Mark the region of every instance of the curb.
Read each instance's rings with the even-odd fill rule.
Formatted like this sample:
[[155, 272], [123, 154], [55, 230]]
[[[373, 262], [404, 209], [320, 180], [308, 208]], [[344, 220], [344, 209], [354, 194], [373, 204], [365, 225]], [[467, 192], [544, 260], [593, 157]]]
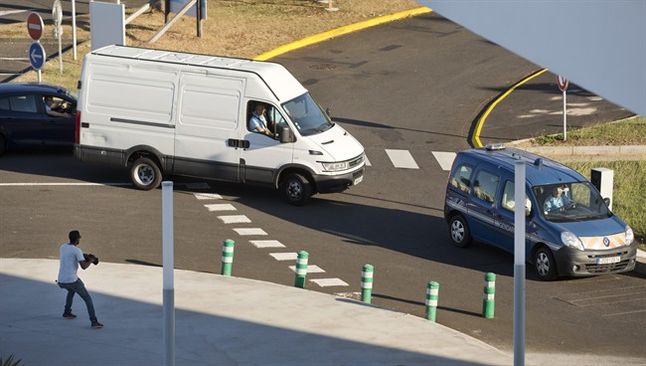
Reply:
[[493, 99], [493, 100], [489, 102], [485, 108], [476, 119], [476, 124], [472, 128], [472, 134], [469, 141], [473, 147], [479, 148], [484, 146], [480, 139], [480, 134], [485, 122], [489, 115], [497, 105], [517, 88], [522, 85], [548, 71], [545, 67], [529, 74]]
[[259, 55], [252, 59], [256, 61], [264, 61], [292, 51], [301, 48], [347, 34], [382, 24], [414, 16], [432, 12], [432, 10], [426, 7], [420, 7], [413, 9], [383, 16], [337, 28], [332, 30], [313, 35], [278, 47], [272, 50]]
[[646, 145], [621, 145], [617, 146], [551, 146], [529, 147], [524, 147], [514, 146], [517, 148], [531, 152], [540, 155], [565, 156], [577, 156], [589, 158], [592, 157], [600, 157], [606, 160], [613, 160], [618, 157], [627, 158], [630, 160], [646, 160]]

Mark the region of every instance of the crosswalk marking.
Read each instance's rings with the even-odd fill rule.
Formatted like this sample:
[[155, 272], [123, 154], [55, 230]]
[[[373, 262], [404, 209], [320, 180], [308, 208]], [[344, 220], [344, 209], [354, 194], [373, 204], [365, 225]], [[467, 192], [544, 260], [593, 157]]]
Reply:
[[243, 215], [229, 215], [225, 216], [218, 216], [218, 220], [219, 218], [224, 224], [241, 223], [251, 223], [251, 221], [247, 216]]
[[[308, 265], [307, 273], [323, 273], [326, 271], [316, 265]], [[289, 266], [289, 267], [292, 271], [296, 272], [296, 270], [295, 266]]]
[[210, 211], [208, 212], [221, 211], [236, 211], [236, 209], [233, 205], [229, 204], [205, 204], [204, 206]]
[[309, 281], [315, 283], [321, 287], [345, 286], [349, 286], [347, 283], [342, 280], [338, 278], [326, 278], [322, 279], [310, 279]]
[[257, 248], [273, 248], [286, 247], [282, 243], [277, 240], [250, 240], [250, 243], [253, 245]]
[[208, 193], [194, 193], [195, 198], [199, 200], [221, 200], [222, 198], [222, 196], [218, 194]]
[[261, 235], [268, 235], [263, 229], [259, 228], [234, 228], [233, 230], [237, 233], [242, 236]]
[[433, 151], [432, 153], [442, 169], [442, 170], [446, 171], [450, 170], [454, 160], [456, 156], [456, 153], [452, 152], [439, 152]]
[[390, 159], [394, 167], [398, 168], [411, 169], [419, 169], [419, 167], [408, 150], [404, 150], [384, 149]]
[[365, 165], [368, 166], [372, 166], [371, 162], [370, 161], [367, 156], [368, 155], [363, 156], [365, 157]]
[[280, 252], [278, 253], [269, 253], [270, 256], [279, 261], [296, 260], [298, 255], [296, 252]]

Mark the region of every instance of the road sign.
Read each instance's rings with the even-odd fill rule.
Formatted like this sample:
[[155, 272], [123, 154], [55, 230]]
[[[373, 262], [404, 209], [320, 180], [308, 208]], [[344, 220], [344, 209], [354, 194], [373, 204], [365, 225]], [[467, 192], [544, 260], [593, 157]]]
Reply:
[[34, 41], [38, 41], [41, 38], [44, 26], [43, 20], [39, 14], [33, 12], [28, 15], [27, 21], [27, 27], [29, 35]]
[[563, 76], [559, 75], [558, 74], [557, 80], [557, 84], [559, 88], [562, 92], [566, 91], [569, 85], [569, 80], [565, 79]]
[[57, 27], [61, 25], [63, 16], [62, 6], [61, 5], [60, 0], [55, 0], [52, 7], [52, 17], [54, 21], [54, 22]]
[[40, 42], [33, 42], [30, 47], [28, 52], [29, 60], [31, 65], [34, 69], [39, 70], [43, 67], [46, 59], [46, 55], [45, 51]]

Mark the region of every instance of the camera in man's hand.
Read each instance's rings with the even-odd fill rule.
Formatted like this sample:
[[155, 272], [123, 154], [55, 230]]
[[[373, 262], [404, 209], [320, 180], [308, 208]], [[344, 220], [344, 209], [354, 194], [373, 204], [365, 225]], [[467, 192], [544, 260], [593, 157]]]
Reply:
[[99, 262], [99, 258], [93, 254], [91, 253], [87, 254], [85, 253], [83, 254], [85, 261], [87, 261], [92, 263], [96, 266]]

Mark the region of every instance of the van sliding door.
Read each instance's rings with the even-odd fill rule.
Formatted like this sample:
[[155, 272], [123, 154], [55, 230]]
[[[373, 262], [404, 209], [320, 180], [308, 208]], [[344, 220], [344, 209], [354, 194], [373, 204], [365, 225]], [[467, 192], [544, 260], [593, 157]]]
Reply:
[[183, 72], [180, 77], [179, 105], [175, 144], [175, 174], [195, 176], [236, 182], [240, 180], [239, 175], [239, 164], [240, 150], [228, 143], [230, 139], [237, 139], [237, 132], [241, 99], [244, 93], [245, 79], [201, 73]]

